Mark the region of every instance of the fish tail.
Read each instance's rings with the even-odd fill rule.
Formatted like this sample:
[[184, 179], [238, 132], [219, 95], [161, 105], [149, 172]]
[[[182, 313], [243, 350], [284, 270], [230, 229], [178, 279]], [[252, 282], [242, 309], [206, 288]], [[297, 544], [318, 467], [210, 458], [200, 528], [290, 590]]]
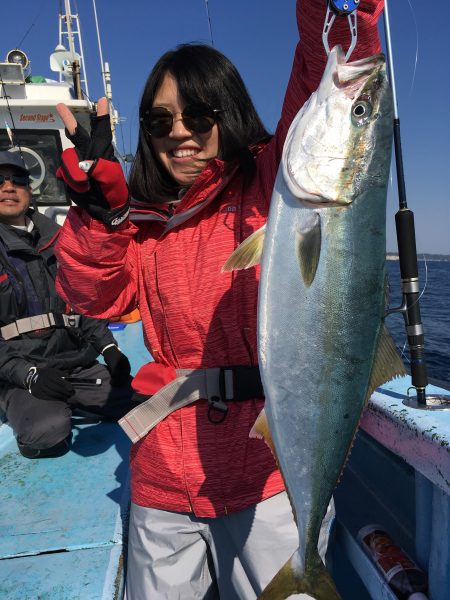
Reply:
[[297, 561], [296, 552], [280, 570], [261, 593], [257, 600], [284, 600], [294, 594], [307, 594], [316, 600], [341, 600], [341, 597], [337, 591], [331, 576], [324, 565], [318, 554], [308, 562], [305, 570], [302, 574], [294, 567]]

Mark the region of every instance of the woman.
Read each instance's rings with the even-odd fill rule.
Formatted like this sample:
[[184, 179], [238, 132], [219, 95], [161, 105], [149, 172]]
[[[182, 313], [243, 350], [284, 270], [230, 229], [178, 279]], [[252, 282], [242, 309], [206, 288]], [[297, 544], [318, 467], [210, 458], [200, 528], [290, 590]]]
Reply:
[[[296, 3], [300, 38], [278, 128], [272, 138], [266, 133], [236, 68], [221, 54], [206, 46], [186, 45], [162, 56], [147, 79], [141, 102], [139, 144], [129, 184], [133, 203], [131, 222], [128, 218], [127, 194], [118, 165], [103, 145], [109, 118], [100, 116], [93, 123], [94, 141], [89, 145], [65, 108], [59, 109], [79, 153], [65, 151], [60, 175], [76, 192], [71, 194], [80, 207], [70, 209], [58, 245], [60, 293], [80, 311], [103, 319], [140, 308], [146, 344], [155, 361], [139, 370], [133, 385], [138, 392], [159, 402], [162, 388], [173, 390], [168, 405], [181, 395], [181, 408], [160, 414], [137, 433], [131, 453], [132, 498], [127, 585], [127, 600], [154, 598], [255, 598], [298, 546], [297, 534], [279, 470], [263, 441], [249, 438], [249, 432], [264, 403], [257, 367], [256, 312], [259, 268], [237, 273], [221, 273], [221, 267], [238, 244], [265, 222], [285, 136], [294, 116], [318, 84], [327, 59], [321, 42], [326, 3], [305, 0]], [[359, 42], [352, 58], [361, 58], [380, 51], [376, 22], [382, 8], [382, 0], [365, 0], [359, 9]], [[182, 407], [189, 393], [182, 394], [196, 376], [205, 382], [200, 398]], [[330, 41], [347, 45], [348, 21], [339, 19]], [[86, 175], [78, 168], [79, 158], [97, 160]], [[98, 116], [108, 110], [101, 101]], [[130, 428], [140, 427], [140, 420], [131, 422]]]

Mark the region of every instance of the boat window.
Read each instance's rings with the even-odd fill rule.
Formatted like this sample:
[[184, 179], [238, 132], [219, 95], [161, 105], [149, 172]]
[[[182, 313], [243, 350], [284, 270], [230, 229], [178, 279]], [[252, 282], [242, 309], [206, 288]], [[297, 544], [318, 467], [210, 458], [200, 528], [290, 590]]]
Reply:
[[[31, 185], [33, 192], [33, 198], [37, 206], [66, 206], [70, 204], [64, 185], [61, 180], [56, 178], [56, 171], [60, 163], [62, 149], [59, 131], [49, 130], [15, 130], [14, 135], [15, 144], [20, 147], [27, 167], [30, 171]], [[0, 129], [0, 151], [11, 149], [11, 144], [5, 129]]]

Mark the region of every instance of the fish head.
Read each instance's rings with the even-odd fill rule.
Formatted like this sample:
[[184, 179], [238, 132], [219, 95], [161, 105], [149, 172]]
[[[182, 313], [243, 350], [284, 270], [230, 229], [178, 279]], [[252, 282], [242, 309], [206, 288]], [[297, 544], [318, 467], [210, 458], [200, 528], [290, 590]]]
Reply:
[[289, 129], [283, 151], [282, 164], [284, 179], [291, 193], [305, 204], [317, 206], [332, 205], [344, 206], [353, 202], [368, 185], [386, 186], [390, 163], [393, 123], [393, 108], [392, 95], [387, 78], [385, 59], [381, 53], [359, 61], [347, 62], [340, 46], [335, 46], [330, 53], [320, 85], [296, 116]]

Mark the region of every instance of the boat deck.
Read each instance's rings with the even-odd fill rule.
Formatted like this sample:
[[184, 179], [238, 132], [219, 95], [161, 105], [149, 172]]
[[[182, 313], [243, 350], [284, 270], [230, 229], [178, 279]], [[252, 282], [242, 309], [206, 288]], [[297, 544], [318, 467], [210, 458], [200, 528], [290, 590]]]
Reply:
[[[128, 474], [129, 441], [117, 424], [93, 423], [74, 418], [74, 444], [71, 452], [61, 458], [30, 461], [18, 453], [12, 431], [6, 423], [0, 427], [0, 506], [0, 598], [11, 600], [102, 600], [121, 599], [123, 590], [123, 551], [129, 501]], [[426, 411], [409, 408], [402, 403], [411, 381], [408, 376], [385, 385], [374, 393], [364, 417], [348, 464], [335, 495], [338, 516], [332, 548], [332, 569], [343, 600], [394, 600], [392, 593], [356, 540], [358, 529], [370, 523], [378, 523], [386, 528], [392, 536], [429, 575], [431, 600], [450, 600], [450, 411]], [[141, 323], [135, 323], [114, 331], [117, 341], [132, 363], [132, 373], [151, 358], [142, 343]], [[446, 393], [442, 389], [429, 386], [428, 393]]]
[[0, 428], [1, 511], [0, 525], [0, 597], [10, 600], [33, 600], [37, 598], [84, 599], [120, 598], [122, 538], [129, 498], [127, 481], [129, 441], [116, 424], [107, 423], [81, 424], [74, 424], [74, 440], [72, 451], [60, 458], [31, 461], [20, 456], [12, 431], [7, 424]]
[[[109, 600], [122, 598], [123, 574], [122, 546], [125, 532], [129, 502], [128, 469], [128, 455], [131, 442], [117, 424], [93, 422], [80, 418], [73, 418], [73, 449], [64, 456], [56, 459], [28, 460], [19, 454], [11, 428], [4, 422], [0, 427], [0, 560], [0, 598], [11, 600]], [[133, 372], [150, 358], [143, 345], [140, 323], [134, 323], [113, 332], [119, 345], [130, 358]]]

